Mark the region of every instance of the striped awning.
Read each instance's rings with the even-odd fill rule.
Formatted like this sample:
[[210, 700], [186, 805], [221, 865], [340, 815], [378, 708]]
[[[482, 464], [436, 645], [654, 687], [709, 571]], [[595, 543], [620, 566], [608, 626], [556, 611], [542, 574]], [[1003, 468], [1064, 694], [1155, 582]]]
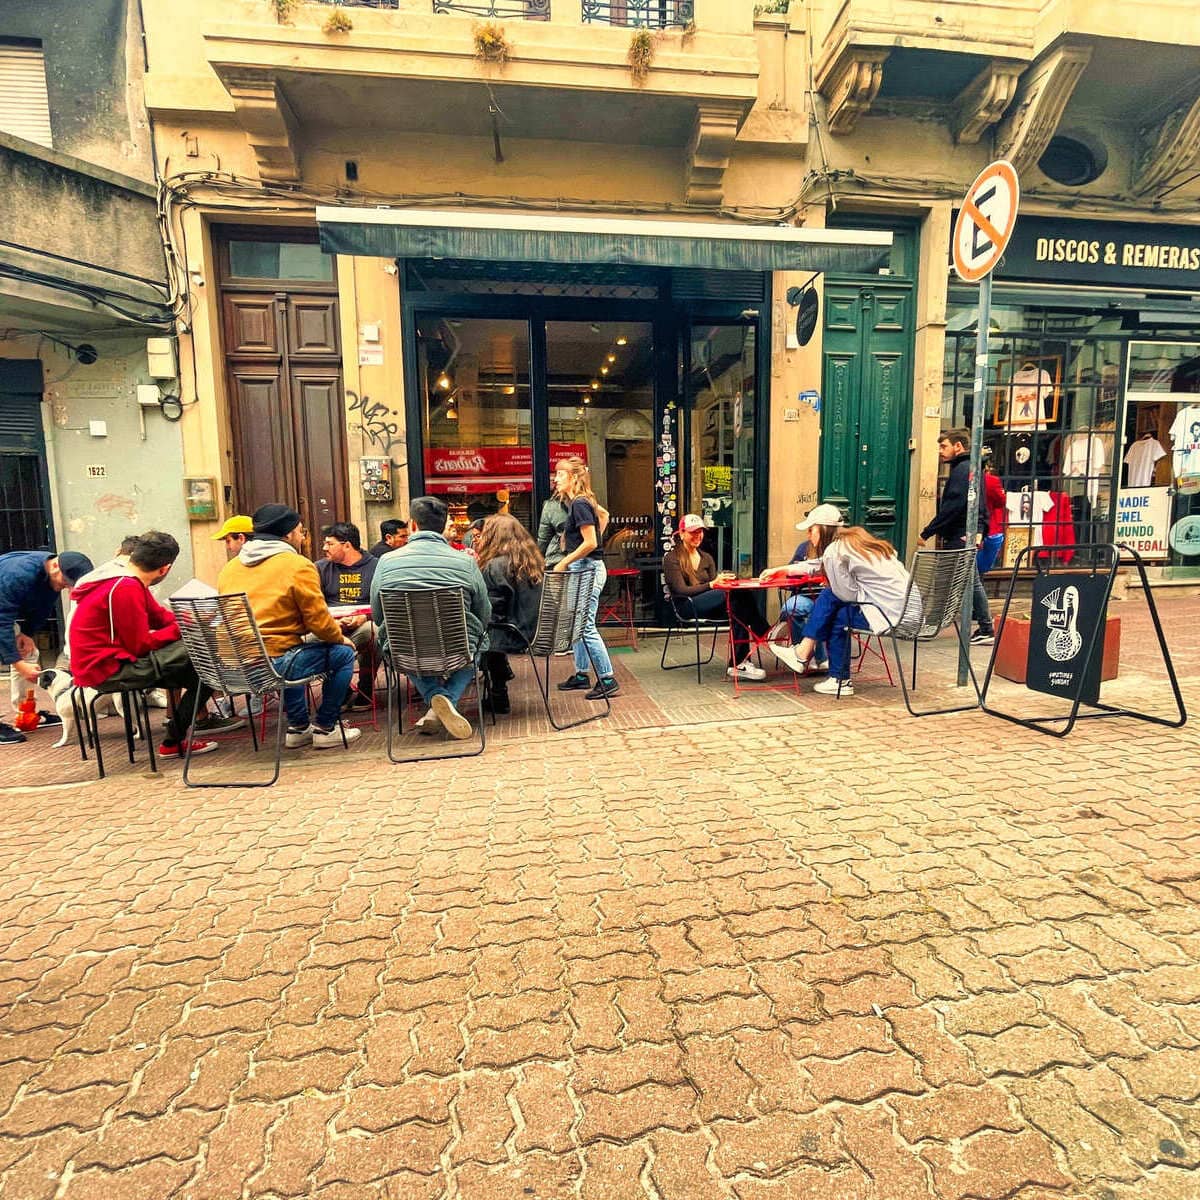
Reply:
[[871, 271], [887, 263], [892, 237], [891, 232], [859, 229], [818, 229], [706, 221], [670, 221], [551, 215], [532, 212], [489, 212], [319, 206], [316, 211], [322, 249], [329, 253], [390, 258], [444, 258], [567, 263], [595, 263], [749, 271], [781, 270], [850, 273]]

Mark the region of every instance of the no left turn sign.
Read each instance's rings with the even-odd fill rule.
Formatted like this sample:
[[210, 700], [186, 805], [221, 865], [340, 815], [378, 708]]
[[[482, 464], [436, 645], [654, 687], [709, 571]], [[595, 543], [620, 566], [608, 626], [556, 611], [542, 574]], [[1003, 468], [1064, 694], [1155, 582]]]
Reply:
[[1016, 223], [1020, 193], [1019, 183], [1015, 169], [1004, 159], [992, 163], [981, 172], [968, 190], [956, 222], [953, 239], [953, 263], [956, 274], [965, 282], [974, 283], [985, 277], [996, 265], [1006, 249]]

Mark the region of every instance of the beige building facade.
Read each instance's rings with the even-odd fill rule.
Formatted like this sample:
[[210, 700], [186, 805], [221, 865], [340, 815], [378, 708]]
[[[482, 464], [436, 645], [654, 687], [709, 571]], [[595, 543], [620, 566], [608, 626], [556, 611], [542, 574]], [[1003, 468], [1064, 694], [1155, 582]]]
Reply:
[[[1185, 534], [1192, 514], [1186, 397], [1200, 337], [1196, 154], [1200, 136], [1200, 32], [1192, 7], [1166, 0], [1136, 5], [894, 3], [790, 4], [790, 12], [760, 13], [742, 0], [405, 0], [341, 6], [256, 0], [145, 1], [146, 85], [174, 284], [187, 300], [178, 329], [185, 475], [212, 479], [223, 516], [274, 498], [298, 502], [309, 530], [350, 518], [370, 540], [422, 490], [444, 494], [461, 525], [504, 505], [535, 527], [556, 455], [584, 453], [629, 558], [658, 553], [679, 514], [703, 511], [721, 564], [745, 573], [792, 555], [795, 523], [817, 500], [831, 500], [908, 552], [937, 501], [937, 431], [968, 416], [973, 296], [948, 277], [950, 233], [958, 198], [983, 164], [1004, 155], [1018, 167], [1025, 195], [1014, 251], [999, 270], [986, 433], [1013, 496], [1014, 538], [1061, 540], [1067, 512], [1078, 539], [1111, 537], [1124, 492], [1138, 492], [1139, 528], [1162, 522], [1164, 572], [1200, 565]], [[222, 553], [207, 523], [191, 524], [197, 573], [214, 576]], [[1124, 457], [1150, 433], [1169, 460], [1131, 478]], [[811, 335], [795, 327], [812, 291], [821, 306]], [[1032, 386], [1034, 420], [1019, 417]]]

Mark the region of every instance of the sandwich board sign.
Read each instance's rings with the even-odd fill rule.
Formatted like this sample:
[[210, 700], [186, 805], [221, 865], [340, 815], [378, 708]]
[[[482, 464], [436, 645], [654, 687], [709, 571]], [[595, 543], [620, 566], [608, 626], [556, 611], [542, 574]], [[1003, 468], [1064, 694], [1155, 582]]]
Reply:
[[961, 280], [968, 283], [977, 283], [990, 273], [1002, 257], [1014, 230], [1019, 206], [1020, 188], [1016, 171], [1007, 160], [997, 160], [986, 167], [977, 177], [967, 192], [956, 221], [952, 244], [954, 270]]

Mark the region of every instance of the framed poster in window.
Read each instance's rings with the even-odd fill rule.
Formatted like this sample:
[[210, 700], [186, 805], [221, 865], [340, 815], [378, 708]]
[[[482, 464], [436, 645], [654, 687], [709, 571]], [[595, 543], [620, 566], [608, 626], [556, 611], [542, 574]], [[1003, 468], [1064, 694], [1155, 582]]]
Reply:
[[1024, 356], [1002, 360], [998, 366], [993, 418], [996, 426], [1015, 429], [1044, 429], [1057, 420], [1061, 392], [1062, 360], [1059, 355], [1047, 356]]

